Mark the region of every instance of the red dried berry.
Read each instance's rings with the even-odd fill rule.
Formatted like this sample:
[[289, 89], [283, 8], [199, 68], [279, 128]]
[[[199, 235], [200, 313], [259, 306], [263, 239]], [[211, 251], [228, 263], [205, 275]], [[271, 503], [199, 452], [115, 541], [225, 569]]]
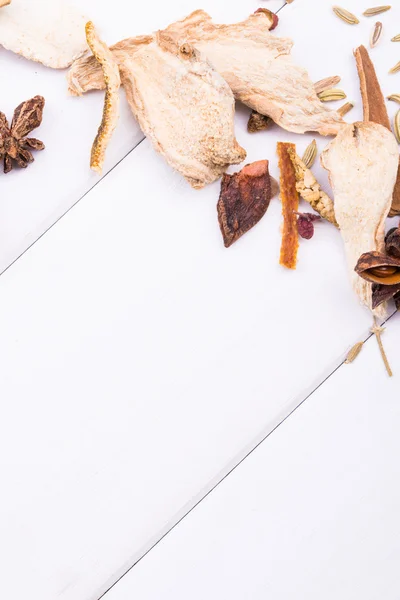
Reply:
[[314, 221], [320, 220], [321, 217], [312, 213], [301, 213], [295, 212], [298, 216], [297, 225], [298, 232], [300, 236], [304, 239], [311, 239], [314, 234]]

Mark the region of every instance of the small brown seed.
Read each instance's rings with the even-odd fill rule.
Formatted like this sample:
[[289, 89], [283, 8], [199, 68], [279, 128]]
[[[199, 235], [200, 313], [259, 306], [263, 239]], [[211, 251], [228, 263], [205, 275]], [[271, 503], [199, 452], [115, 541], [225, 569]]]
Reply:
[[334, 13], [342, 20], [347, 23], [352, 25], [360, 23], [357, 17], [353, 14], [346, 10], [340, 7], [334, 5], [333, 9]]
[[393, 42], [400, 42], [400, 34], [399, 34], [395, 36], [390, 40]]
[[370, 271], [371, 274], [375, 276], [384, 278], [389, 277], [393, 275], [397, 272], [397, 267], [393, 266], [382, 266], [380, 267], [372, 268]]
[[365, 16], [370, 17], [368, 16], [373, 16], [387, 11], [391, 9], [391, 7], [390, 5], [386, 5], [384, 6], [380, 6], [371, 8], [366, 10], [363, 14]]
[[389, 73], [391, 74], [398, 73], [396, 72], [400, 71], [400, 61], [391, 69], [390, 69]]
[[376, 22], [370, 38], [370, 47], [372, 48], [376, 47], [381, 37], [383, 29], [383, 26], [381, 22]]

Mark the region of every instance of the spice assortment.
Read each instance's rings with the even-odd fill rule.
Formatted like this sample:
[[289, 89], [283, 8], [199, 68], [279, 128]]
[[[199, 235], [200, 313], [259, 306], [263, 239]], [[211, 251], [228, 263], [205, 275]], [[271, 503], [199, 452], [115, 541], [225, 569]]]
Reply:
[[[104, 107], [100, 125], [91, 150], [90, 167], [101, 175], [108, 144], [119, 120], [119, 91], [123, 86], [130, 108], [142, 130], [165, 160], [196, 189], [222, 178], [217, 208], [218, 220], [225, 247], [230, 247], [262, 219], [277, 191], [277, 184], [270, 175], [268, 159], [255, 161], [233, 174], [226, 174], [227, 167], [244, 162], [247, 153], [236, 140], [234, 124], [235, 100], [239, 100], [251, 109], [247, 127], [249, 133], [266, 131], [273, 123], [292, 133], [316, 132], [333, 138], [321, 153], [320, 162], [328, 172], [333, 196], [324, 191], [311, 170], [318, 156], [317, 140], [312, 140], [300, 157], [293, 143], [279, 141], [277, 148], [283, 221], [279, 263], [287, 269], [296, 270], [300, 239], [309, 240], [314, 236], [316, 223], [326, 221], [341, 231], [352, 285], [362, 304], [372, 311], [374, 322], [371, 331], [376, 335], [388, 373], [392, 373], [380, 339], [382, 330], [375, 318], [385, 318], [387, 301], [393, 300], [400, 309], [400, 228], [393, 228], [385, 238], [385, 221], [388, 216], [400, 215], [400, 174], [399, 163], [400, 109], [391, 124], [374, 66], [365, 47], [361, 46], [354, 51], [363, 105], [363, 122], [347, 123], [343, 120], [355, 104], [348, 101], [335, 111], [328, 103], [347, 99], [346, 92], [338, 87], [340, 76], [327, 77], [313, 83], [305, 69], [294, 61], [291, 55], [293, 40], [270, 33], [278, 26], [278, 16], [266, 9], [259, 9], [242, 22], [216, 25], [205, 11], [199, 10], [159, 31], [122, 40], [109, 48], [100, 38], [93, 23], [65, 1], [42, 0], [37, 7], [29, 0], [0, 0], [0, 46], [55, 69], [70, 67], [67, 77], [69, 94], [79, 97], [91, 90], [104, 90]], [[0, 158], [4, 158], [4, 172], [8, 173], [15, 164], [25, 169], [34, 159], [31, 150], [44, 150], [44, 143], [27, 135], [41, 124], [45, 101], [40, 95], [17, 106], [10, 126], [4, 114], [0, 112]], [[333, 6], [333, 12], [344, 24], [359, 25], [360, 18], [343, 7]], [[383, 39], [383, 23], [377, 20], [372, 29], [369, 44], [373, 50]], [[387, 12], [392, 6], [367, 7], [361, 15], [368, 18]], [[361, 351], [363, 343], [359, 342], [349, 352], [345, 362], [352, 363]], [[300, 211], [300, 197], [314, 212]], [[400, 104], [400, 94], [393, 93], [386, 99]], [[400, 61], [389, 70], [392, 75], [400, 71]], [[399, 34], [391, 42], [400, 42]], [[55, 38], [49, 41], [49, 30]]]

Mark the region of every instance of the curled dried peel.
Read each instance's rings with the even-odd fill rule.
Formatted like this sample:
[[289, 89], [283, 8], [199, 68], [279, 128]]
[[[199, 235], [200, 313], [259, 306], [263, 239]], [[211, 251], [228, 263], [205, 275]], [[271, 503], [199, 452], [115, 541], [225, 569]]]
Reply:
[[334, 204], [330, 197], [323, 191], [312, 173], [296, 153], [293, 148], [289, 148], [288, 153], [294, 167], [296, 179], [296, 188], [301, 197], [310, 204], [313, 209], [322, 217], [338, 227], [334, 211]]
[[117, 123], [119, 116], [119, 97], [118, 92], [120, 85], [120, 78], [118, 66], [114, 60], [111, 52], [104, 42], [101, 41], [92, 22], [86, 23], [86, 36], [88, 44], [95, 58], [101, 66], [103, 72], [106, 89], [102, 121], [92, 147], [90, 167], [100, 175], [104, 164], [105, 152]]

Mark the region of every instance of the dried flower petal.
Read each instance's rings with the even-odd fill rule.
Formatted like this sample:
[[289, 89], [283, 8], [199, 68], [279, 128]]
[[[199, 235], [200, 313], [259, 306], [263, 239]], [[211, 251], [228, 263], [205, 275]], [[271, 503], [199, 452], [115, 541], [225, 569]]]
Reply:
[[262, 160], [247, 165], [239, 172], [232, 175], [224, 174], [221, 183], [221, 192], [217, 206], [219, 223], [225, 247], [229, 247], [257, 223], [258, 223], [267, 210], [272, 196], [271, 185], [271, 178], [269, 174], [269, 164], [267, 160]]

